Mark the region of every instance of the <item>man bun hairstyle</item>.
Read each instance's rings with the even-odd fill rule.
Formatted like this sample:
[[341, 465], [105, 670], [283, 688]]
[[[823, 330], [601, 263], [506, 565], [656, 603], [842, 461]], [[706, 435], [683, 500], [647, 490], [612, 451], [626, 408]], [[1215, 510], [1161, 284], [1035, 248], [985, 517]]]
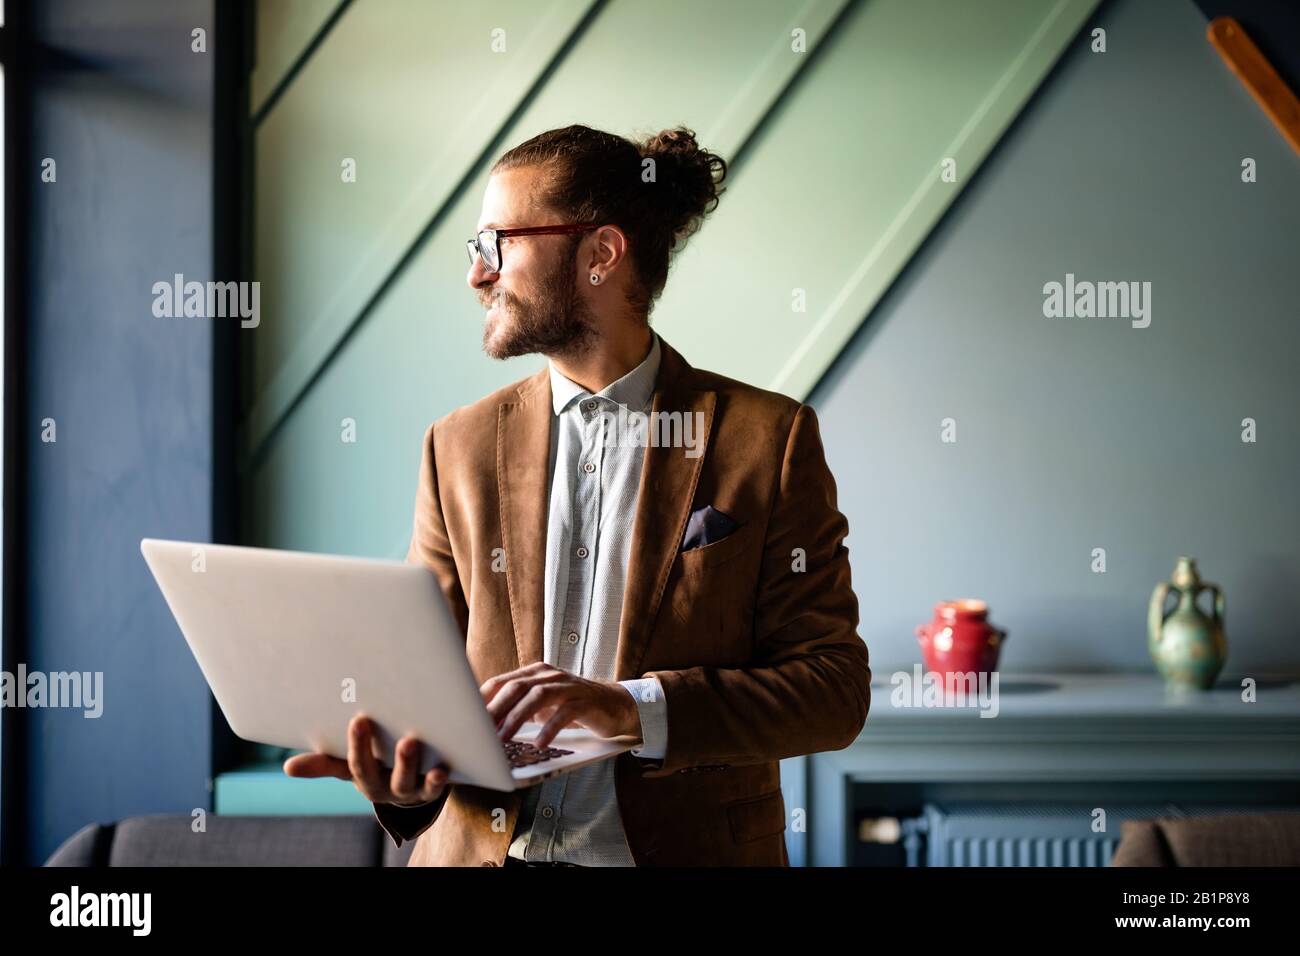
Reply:
[[[541, 133], [501, 155], [490, 172], [522, 167], [537, 167], [541, 170], [539, 191], [531, 200], [538, 215], [555, 217], [557, 223], [593, 222], [616, 225], [627, 235], [634, 277], [627, 296], [632, 311], [648, 317], [665, 285], [671, 259], [701, 227], [705, 218], [717, 207], [728, 167], [722, 157], [700, 147], [693, 131], [680, 126], [634, 140], [581, 125], [572, 125]], [[572, 237], [571, 249], [581, 241], [581, 235]]]

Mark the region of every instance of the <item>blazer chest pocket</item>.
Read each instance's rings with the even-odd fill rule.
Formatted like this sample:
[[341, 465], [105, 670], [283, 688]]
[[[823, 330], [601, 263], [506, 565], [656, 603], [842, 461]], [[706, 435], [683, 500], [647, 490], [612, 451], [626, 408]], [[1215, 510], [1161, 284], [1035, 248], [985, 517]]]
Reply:
[[786, 824], [782, 792], [778, 790], [753, 798], [747, 798], [727, 804], [726, 810], [733, 841], [738, 844], [785, 832]]
[[754, 543], [753, 524], [748, 522], [721, 539], [702, 546], [678, 552], [677, 562], [682, 572], [688, 574], [702, 569], [719, 565], [729, 561], [744, 553]]
[[761, 528], [752, 522], [741, 526], [725, 537], [706, 545], [677, 553], [668, 581], [668, 602], [673, 617], [685, 635], [696, 665], [742, 666], [752, 649], [752, 614], [755, 578], [748, 570], [757, 567], [757, 555], [754, 549], [762, 546]]
[[[678, 552], [668, 581], [669, 605], [676, 620], [693, 635], [691, 646], [696, 653], [708, 651], [719, 656], [715, 659], [694, 661], [695, 663], [720, 665], [749, 647], [749, 625], [754, 598], [752, 579], [742, 571], [751, 564], [745, 557], [762, 539], [755, 537], [754, 526], [742, 526], [725, 538], [694, 549]], [[744, 640], [744, 644], [719, 642], [717, 638], [725, 633]]]

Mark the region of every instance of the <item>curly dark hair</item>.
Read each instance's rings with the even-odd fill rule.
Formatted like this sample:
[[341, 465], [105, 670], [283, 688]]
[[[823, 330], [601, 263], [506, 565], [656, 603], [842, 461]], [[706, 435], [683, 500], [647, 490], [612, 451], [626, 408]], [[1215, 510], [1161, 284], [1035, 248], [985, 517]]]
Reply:
[[728, 165], [720, 156], [700, 148], [693, 131], [680, 126], [634, 140], [581, 125], [572, 125], [541, 133], [501, 155], [490, 172], [521, 167], [538, 167], [541, 171], [539, 193], [532, 198], [535, 206], [555, 214], [564, 222], [596, 222], [616, 225], [627, 235], [635, 280], [628, 289], [628, 303], [634, 313], [648, 318], [666, 283], [671, 256], [682, 248], [718, 204]]

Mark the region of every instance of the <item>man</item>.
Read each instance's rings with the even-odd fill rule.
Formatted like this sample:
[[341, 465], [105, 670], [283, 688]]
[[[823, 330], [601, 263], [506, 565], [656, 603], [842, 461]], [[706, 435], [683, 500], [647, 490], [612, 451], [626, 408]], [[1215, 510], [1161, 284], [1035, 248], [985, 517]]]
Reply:
[[649, 328], [648, 314], [666, 282], [669, 260], [717, 203], [726, 162], [699, 147], [689, 129], [668, 130], [640, 144], [578, 125], [542, 134], [503, 155], [489, 178], [467, 280], [487, 309], [483, 345], [491, 357], [545, 354], [547, 367], [437, 421], [426, 431], [409, 558], [433, 569], [465, 633], [467, 654], [503, 740], [531, 719], [544, 725], [535, 745], [545, 747], [564, 726], [578, 724], [606, 737], [629, 733], [642, 740], [634, 750], [511, 794], [447, 782], [445, 766], [415, 778], [420, 742], [403, 738], [391, 769], [377, 766], [365, 717], [354, 719], [348, 761], [307, 753], [285, 763], [294, 776], [335, 775], [355, 781], [396, 843], [416, 838], [410, 865], [788, 865], [779, 759], [846, 747], [858, 737], [869, 710], [871, 676], [843, 539], [847, 532], [812, 409], [794, 400], [695, 368]]

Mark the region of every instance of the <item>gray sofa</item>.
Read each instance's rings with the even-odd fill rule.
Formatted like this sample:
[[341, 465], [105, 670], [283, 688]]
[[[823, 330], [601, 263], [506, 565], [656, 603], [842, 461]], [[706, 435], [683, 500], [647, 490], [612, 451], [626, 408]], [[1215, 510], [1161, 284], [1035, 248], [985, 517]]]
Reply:
[[134, 816], [109, 824], [90, 823], [68, 838], [47, 860], [45, 866], [405, 866], [415, 842], [407, 841], [399, 850], [371, 815], [308, 816], [206, 816], [206, 832], [194, 832], [189, 814]]
[[[208, 816], [206, 832], [193, 833], [189, 814], [130, 817], [111, 824], [89, 824], [68, 838], [45, 862], [51, 866], [405, 866], [415, 843], [407, 840], [399, 850], [372, 816]], [[1263, 813], [1185, 818], [1160, 818], [1122, 822], [1121, 842], [1109, 864], [1113, 866], [1300, 866], [1300, 813]]]

